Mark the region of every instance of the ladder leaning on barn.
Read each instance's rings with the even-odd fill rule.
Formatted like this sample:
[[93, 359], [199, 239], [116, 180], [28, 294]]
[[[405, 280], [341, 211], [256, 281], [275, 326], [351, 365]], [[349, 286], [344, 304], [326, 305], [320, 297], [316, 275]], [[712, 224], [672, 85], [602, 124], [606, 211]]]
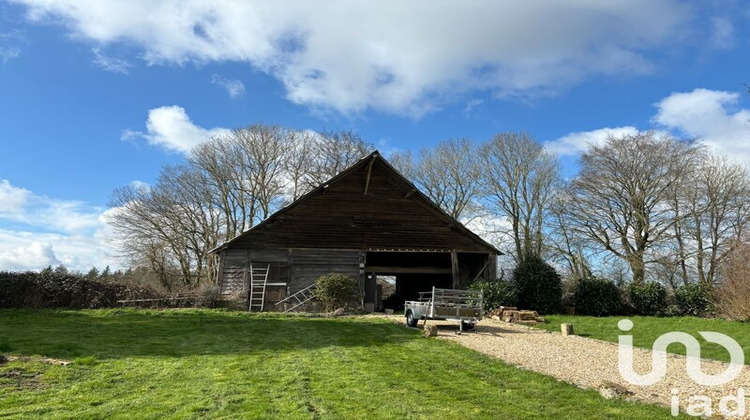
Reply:
[[263, 311], [265, 298], [266, 287], [270, 265], [266, 265], [265, 267], [259, 267], [251, 265], [250, 270], [249, 308], [250, 312], [256, 311], [259, 312]]
[[289, 312], [297, 308], [311, 300], [315, 297], [316, 282], [309, 286], [295, 293], [276, 303], [276, 307], [277, 306], [283, 303], [288, 303], [292, 305], [292, 306], [288, 308], [283, 312]]

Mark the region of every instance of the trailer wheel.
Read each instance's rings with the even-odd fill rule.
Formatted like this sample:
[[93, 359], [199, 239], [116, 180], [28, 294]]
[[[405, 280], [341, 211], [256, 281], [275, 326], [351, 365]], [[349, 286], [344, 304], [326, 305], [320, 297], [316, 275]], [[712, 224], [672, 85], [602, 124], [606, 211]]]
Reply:
[[474, 329], [475, 325], [475, 323], [471, 322], [461, 321], [463, 330], [470, 330]]
[[417, 326], [419, 319], [415, 318], [412, 311], [410, 309], [406, 314], [406, 322], [407, 326], [414, 328], [417, 327]]

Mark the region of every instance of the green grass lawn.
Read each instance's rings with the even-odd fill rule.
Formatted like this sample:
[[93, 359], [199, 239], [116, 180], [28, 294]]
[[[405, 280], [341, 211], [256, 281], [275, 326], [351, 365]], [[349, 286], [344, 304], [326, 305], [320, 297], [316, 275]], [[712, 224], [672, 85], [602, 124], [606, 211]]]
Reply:
[[384, 320], [353, 318], [325, 319], [204, 310], [129, 310], [47, 311], [0, 310], [0, 353], [18, 356], [42, 356], [75, 361], [64, 367], [32, 360], [11, 362], [0, 366], [0, 418], [301, 418], [427, 418], [592, 419], [612, 418], [633, 419], [671, 418], [666, 408], [601, 398], [596, 391], [582, 390], [536, 373], [517, 369], [448, 341], [422, 338], [419, 332]]
[[[617, 326], [618, 321], [626, 317], [601, 317], [579, 316], [554, 315], [544, 317], [547, 322], [543, 324], [538, 324], [537, 327], [553, 331], [560, 332], [560, 323], [572, 323], [577, 335], [599, 339], [616, 343], [620, 334], [633, 334], [633, 345], [650, 349], [657, 337], [667, 332], [676, 331], [686, 332], [696, 337], [701, 343], [701, 357], [723, 361], [729, 361], [729, 353], [721, 345], [706, 342], [697, 331], [713, 331], [725, 334], [737, 341], [742, 347], [746, 355], [746, 363], [750, 363], [750, 331], [750, 324], [717, 319], [709, 319], [693, 317], [627, 317], [634, 322], [634, 328], [629, 332], [621, 332]], [[685, 355], [685, 347], [679, 344], [669, 345], [668, 351], [677, 354]]]

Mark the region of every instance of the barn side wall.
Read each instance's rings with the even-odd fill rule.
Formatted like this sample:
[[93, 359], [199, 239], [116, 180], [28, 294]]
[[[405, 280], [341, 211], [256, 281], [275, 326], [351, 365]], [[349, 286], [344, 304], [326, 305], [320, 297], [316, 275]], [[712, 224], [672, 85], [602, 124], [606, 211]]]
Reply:
[[335, 250], [318, 249], [314, 250], [306, 250], [296, 249], [292, 251], [291, 277], [288, 289], [290, 294], [294, 293], [308, 286], [313, 283], [321, 276], [332, 272], [341, 273], [357, 279], [359, 275], [359, 251]]
[[360, 255], [359, 251], [325, 249], [225, 249], [221, 255], [222, 261], [221, 265], [220, 288], [222, 295], [234, 295], [244, 299], [249, 285], [249, 279], [247, 275], [250, 264], [271, 264], [274, 275], [269, 277], [269, 283], [276, 282], [286, 283], [286, 296], [292, 294], [312, 284], [321, 276], [333, 272], [345, 274], [357, 279], [359, 275], [359, 265]]
[[221, 261], [220, 265], [221, 269], [219, 282], [221, 295], [228, 295], [238, 293], [242, 293], [246, 291], [246, 267], [248, 267], [248, 260], [246, 250], [236, 249], [228, 249], [221, 252]]

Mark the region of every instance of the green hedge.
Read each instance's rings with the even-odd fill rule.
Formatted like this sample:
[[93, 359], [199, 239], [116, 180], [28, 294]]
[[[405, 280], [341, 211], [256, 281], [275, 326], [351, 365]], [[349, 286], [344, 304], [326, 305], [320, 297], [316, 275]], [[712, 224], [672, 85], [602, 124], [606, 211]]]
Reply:
[[102, 283], [85, 279], [76, 275], [60, 272], [46, 271], [42, 273], [30, 272], [0, 272], [0, 308], [66, 308], [75, 309], [117, 307], [117, 300], [156, 298], [156, 293], [146, 288], [130, 287], [120, 284]]
[[653, 316], [664, 315], [668, 305], [667, 298], [667, 291], [665, 287], [658, 283], [654, 282], [645, 282], [640, 284], [632, 283], [628, 284], [625, 288], [628, 303], [635, 314], [646, 316]]
[[487, 311], [498, 308], [501, 306], [515, 306], [516, 302], [516, 292], [510, 283], [501, 279], [497, 279], [495, 280], [479, 280], [470, 285], [469, 289], [474, 290], [479, 290], [483, 291], [483, 298], [484, 310]]
[[623, 309], [622, 294], [621, 290], [610, 280], [593, 277], [578, 280], [574, 289], [573, 300], [576, 314], [596, 316], [609, 316], [621, 314]]
[[713, 291], [711, 287], [700, 284], [691, 283], [679, 287], [675, 290], [674, 297], [675, 303], [680, 315], [700, 316], [704, 316], [714, 311], [713, 296]]
[[517, 293], [517, 304], [519, 308], [534, 310], [542, 314], [550, 314], [559, 313], [561, 308], [562, 292], [562, 286], [560, 277], [553, 267], [537, 256], [528, 256], [513, 270], [512, 284]]

